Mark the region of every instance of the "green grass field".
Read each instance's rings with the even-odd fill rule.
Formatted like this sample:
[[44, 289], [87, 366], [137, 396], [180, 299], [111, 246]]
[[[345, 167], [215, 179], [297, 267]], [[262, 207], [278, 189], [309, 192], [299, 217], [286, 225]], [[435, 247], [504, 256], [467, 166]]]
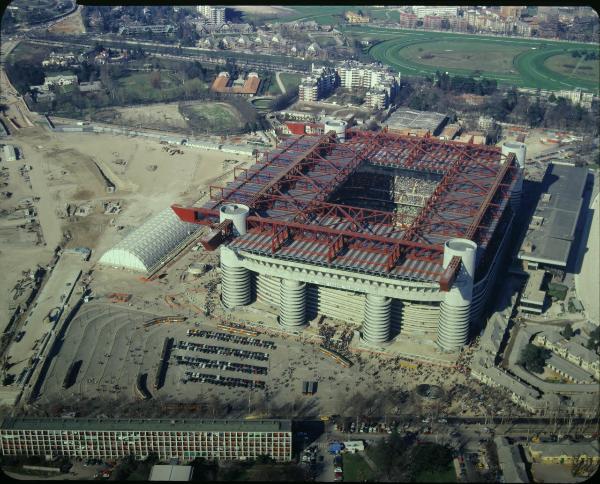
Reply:
[[415, 479], [415, 482], [434, 483], [451, 483], [456, 482], [456, 474], [452, 464], [444, 471], [425, 471], [418, 474]]
[[313, 39], [318, 43], [321, 48], [325, 48], [330, 47], [338, 45], [337, 44], [336, 40], [330, 36], [326, 35], [313, 35]]
[[[552, 90], [580, 88], [598, 92], [598, 79], [590, 79], [598, 67], [598, 61], [586, 61], [596, 63], [595, 68], [572, 71], [568, 73], [557, 71], [557, 66], [551, 63], [546, 66], [546, 60], [558, 55], [565, 55], [574, 50], [591, 50], [590, 45], [529, 39], [513, 39], [431, 32], [406, 31], [399, 31], [398, 37], [386, 39], [370, 48], [369, 52], [373, 58], [410, 75], [431, 75], [437, 70], [444, 70], [453, 75], [473, 75], [473, 71], [481, 70], [484, 77], [495, 79], [500, 83], [526, 87]], [[390, 34], [388, 29], [361, 27], [346, 27], [344, 32], [372, 35]]]
[[[52, 47], [48, 46], [33, 44], [26, 42], [20, 42], [11, 52], [8, 57], [8, 62], [11, 63], [17, 62], [40, 63], [47, 57], [53, 49]], [[55, 52], [60, 52], [60, 49], [55, 49]]]
[[478, 44], [471, 41], [457, 41], [450, 43], [444, 41], [418, 42], [401, 48], [401, 52], [395, 51], [404, 58], [413, 63], [419, 63], [437, 68], [452, 69], [480, 70], [497, 73], [516, 73], [513, 69], [513, 60], [515, 56], [527, 50], [527, 47], [500, 44], [496, 45]]
[[366, 462], [360, 454], [344, 454], [343, 461], [344, 481], [353, 482], [373, 481], [376, 477], [369, 465]]
[[191, 105], [186, 105], [183, 110], [184, 114], [189, 118], [189, 125], [193, 128], [202, 130], [207, 128], [212, 131], [217, 132], [235, 131], [241, 127], [241, 116], [237, 110], [231, 106], [224, 103], [203, 102]]
[[598, 81], [600, 74], [600, 62], [597, 60], [584, 60], [581, 58], [574, 58], [569, 54], [559, 54], [547, 58], [544, 63], [544, 67], [554, 72], [567, 76], [575, 76], [592, 81]]
[[287, 90], [292, 89], [299, 86], [300, 81], [302, 76], [300, 74], [286, 73], [280, 73], [280, 79], [283, 84]]
[[[160, 76], [160, 89], [153, 86], [152, 81], [153, 72], [133, 72], [126, 76], [116, 80], [116, 87], [121, 90], [125, 98], [143, 101], [164, 101], [173, 97], [177, 91], [182, 91], [182, 80], [175, 75], [169, 72], [161, 71]], [[194, 81], [202, 82], [197, 80]]]

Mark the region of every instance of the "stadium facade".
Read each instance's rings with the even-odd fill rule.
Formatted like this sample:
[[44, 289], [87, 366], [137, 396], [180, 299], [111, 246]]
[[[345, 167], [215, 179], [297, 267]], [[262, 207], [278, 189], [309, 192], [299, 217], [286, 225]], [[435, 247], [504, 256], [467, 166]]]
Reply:
[[287, 138], [273, 151], [262, 155], [251, 168], [235, 170], [234, 180], [223, 187], [210, 187], [210, 200], [201, 207], [171, 206], [182, 221], [210, 226], [210, 231], [201, 240], [208, 251], [220, 247], [223, 305], [230, 309], [259, 301], [279, 308], [279, 323], [285, 327], [299, 329], [319, 314], [361, 326], [361, 337], [366, 344], [381, 346], [393, 339], [405, 338], [428, 342], [444, 352], [457, 352], [468, 342], [470, 334], [481, 328], [479, 322], [502, 261], [521, 190], [522, 158], [518, 150], [394, 134], [385, 130], [376, 133], [349, 129], [342, 143], [333, 131], [320, 136], [299, 136]]

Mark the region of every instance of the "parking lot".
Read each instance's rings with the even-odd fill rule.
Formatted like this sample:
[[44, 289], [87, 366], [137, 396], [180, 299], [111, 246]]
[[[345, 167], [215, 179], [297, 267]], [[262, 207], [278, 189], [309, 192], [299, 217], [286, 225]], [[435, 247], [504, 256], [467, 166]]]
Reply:
[[[231, 414], [242, 415], [253, 412], [277, 414], [291, 412], [302, 415], [315, 415], [336, 412], [341, 395], [358, 391], [372, 392], [372, 385], [360, 365], [344, 368], [320, 352], [318, 346], [277, 335], [260, 333], [255, 336], [242, 336], [217, 330], [218, 320], [194, 316], [183, 322], [169, 323], [163, 322], [149, 326], [144, 324], [164, 314], [133, 309], [123, 304], [109, 303], [102, 299], [84, 304], [68, 327], [58, 354], [51, 363], [36, 404], [48, 409], [58, 402], [77, 409], [81, 414], [110, 413], [117, 414], [122, 411], [130, 411], [132, 402], [139, 402], [136, 408], [146, 404], [135, 390], [139, 375], [147, 375], [143, 380], [151, 397], [149, 403], [201, 402], [216, 398], [228, 403]], [[161, 351], [167, 338], [173, 338], [162, 385], [154, 386], [161, 359]], [[302, 394], [303, 381], [318, 382], [315, 395]], [[73, 378], [66, 378], [72, 364], [75, 368]]]

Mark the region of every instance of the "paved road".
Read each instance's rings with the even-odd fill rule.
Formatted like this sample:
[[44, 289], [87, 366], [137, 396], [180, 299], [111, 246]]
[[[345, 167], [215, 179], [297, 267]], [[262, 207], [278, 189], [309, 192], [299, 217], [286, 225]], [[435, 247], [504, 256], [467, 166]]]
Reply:
[[286, 91], [285, 86], [281, 80], [280, 77], [281, 72], [278, 71], [276, 74], [276, 79], [279, 87], [283, 95], [284, 93], [285, 95]]
[[592, 219], [580, 273], [575, 275], [575, 281], [576, 291], [585, 309], [586, 314], [591, 321], [600, 324], [600, 299], [598, 296], [600, 293], [600, 232], [598, 212], [600, 208], [600, 195], [597, 194], [590, 207], [591, 209], [589, 215]]

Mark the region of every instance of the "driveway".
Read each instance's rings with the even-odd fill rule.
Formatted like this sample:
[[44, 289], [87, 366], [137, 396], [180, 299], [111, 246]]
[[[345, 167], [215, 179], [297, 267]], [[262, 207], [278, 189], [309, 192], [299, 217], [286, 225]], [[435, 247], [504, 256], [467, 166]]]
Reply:
[[[600, 324], [600, 302], [598, 296], [600, 292], [600, 279], [597, 274], [600, 274], [600, 235], [599, 218], [598, 214], [599, 208], [600, 195], [597, 194], [592, 204], [588, 213], [588, 217], [592, 217], [592, 222], [584, 225], [590, 229], [587, 238], [587, 244], [581, 244], [581, 250], [584, 250], [583, 259], [580, 273], [575, 275], [575, 285], [577, 294], [583, 305], [586, 313], [589, 319], [596, 324]], [[583, 230], [583, 238], [587, 234]]]

